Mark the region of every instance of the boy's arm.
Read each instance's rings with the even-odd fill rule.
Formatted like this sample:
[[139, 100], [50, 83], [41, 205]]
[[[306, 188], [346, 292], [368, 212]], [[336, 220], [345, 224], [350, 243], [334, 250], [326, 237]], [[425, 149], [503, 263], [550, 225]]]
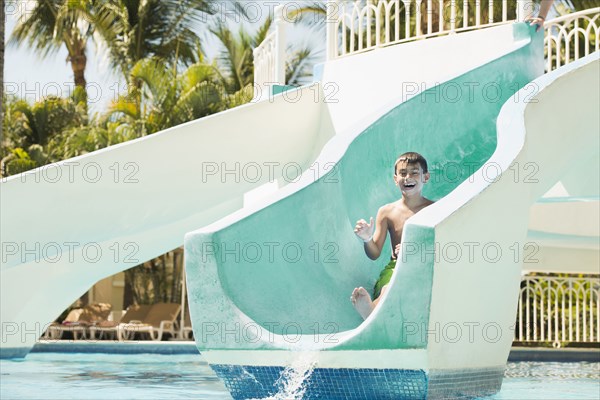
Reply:
[[540, 5], [540, 9], [538, 14], [538, 18], [541, 18], [545, 20], [549, 11], [552, 6], [553, 2], [553, 0], [542, 0]]
[[540, 7], [537, 17], [535, 17], [532, 15], [525, 19], [530, 22], [530, 25], [537, 25], [536, 32], [543, 26], [549, 11], [552, 6], [554, 0], [541, 0]]
[[366, 254], [370, 259], [374, 260], [378, 259], [380, 255], [385, 242], [386, 237], [388, 229], [387, 222], [385, 206], [382, 206], [378, 211], [376, 218], [375, 231], [374, 231], [372, 239], [364, 243], [364, 249]]

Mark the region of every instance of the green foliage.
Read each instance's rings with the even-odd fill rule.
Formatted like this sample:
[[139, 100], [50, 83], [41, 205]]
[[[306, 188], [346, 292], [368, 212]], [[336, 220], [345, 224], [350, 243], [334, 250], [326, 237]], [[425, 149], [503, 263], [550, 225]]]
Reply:
[[223, 99], [222, 106], [222, 110], [236, 107], [245, 104], [249, 102], [253, 99], [254, 95], [254, 85], [247, 85], [247, 86], [234, 93], [226, 95]]
[[27, 153], [28, 153], [30, 158], [38, 165], [44, 165], [47, 163], [48, 157], [44, 149], [41, 145], [37, 144], [32, 144], [28, 149]]
[[[87, 16], [107, 49], [108, 58], [113, 68], [121, 72], [126, 79], [134, 66], [141, 60], [148, 58], [160, 59], [168, 63], [180, 63], [187, 66], [200, 61], [197, 50], [200, 39], [193, 29], [195, 24], [207, 21], [207, 17], [219, 9], [219, 0], [105, 0], [98, 2]], [[237, 11], [243, 13], [243, 9], [237, 1], [227, 0], [236, 7]]]
[[179, 248], [161, 256], [144, 263], [134, 268], [125, 271], [125, 278], [131, 290], [131, 301], [136, 304], [153, 304], [159, 302], [170, 302], [177, 303], [181, 300], [183, 264], [183, 249]]
[[303, 83], [312, 76], [312, 69], [314, 62], [314, 55], [312, 49], [308, 47], [305, 47], [298, 50], [288, 49], [288, 55], [286, 65], [286, 84], [291, 85], [299, 85]]
[[81, 155], [132, 139], [136, 137], [131, 131], [120, 127], [118, 123], [107, 123], [103, 125], [96, 124], [68, 129], [61, 134], [56, 136], [47, 146], [47, 151], [52, 157], [52, 161], [59, 161], [63, 159], [75, 157]]
[[34, 168], [39, 165], [33, 160], [32, 160], [27, 152], [21, 148], [17, 148], [12, 150], [10, 154], [2, 159], [0, 163], [0, 170], [3, 177], [12, 175], [24, 172]]
[[259, 45], [265, 38], [272, 23], [272, 19], [270, 16], [259, 29], [255, 35], [250, 35], [242, 25], [236, 35], [231, 31], [225, 23], [217, 23], [210, 31], [220, 42], [222, 49], [218, 58], [219, 65], [223, 72], [223, 83], [228, 93], [234, 93], [249, 85], [253, 84], [254, 78], [253, 67], [253, 49]]
[[119, 122], [122, 128], [133, 132], [138, 136], [150, 134], [192, 120], [209, 115], [222, 109], [226, 95], [225, 90], [221, 84], [221, 79], [215, 65], [201, 62], [192, 65], [179, 75], [164, 61], [160, 59], [145, 59], [138, 62], [131, 71], [131, 76], [136, 84], [131, 86], [128, 94], [120, 97], [110, 105], [107, 117]]
[[19, 147], [25, 148], [35, 144], [44, 146], [56, 135], [69, 128], [85, 124], [87, 120], [85, 108], [82, 104], [76, 104], [72, 99], [51, 96], [29, 105], [26, 101], [12, 98], [6, 99], [6, 111], [4, 123], [4, 131], [6, 136], [4, 145], [12, 148]]
[[[270, 15], [253, 35], [246, 31], [245, 27], [240, 27], [237, 33], [232, 32], [224, 23], [218, 23], [211, 29], [211, 33], [219, 40], [222, 49], [218, 58], [218, 66], [221, 71], [222, 83], [228, 93], [247, 93], [247, 86], [254, 84], [254, 63], [253, 50], [265, 40], [272, 26], [273, 19]], [[299, 49], [290, 46], [287, 50], [286, 77], [286, 83], [290, 85], [299, 85], [312, 75], [312, 64], [314, 55], [311, 48], [307, 46]], [[242, 94], [242, 98], [248, 98], [248, 102], [252, 98]]]

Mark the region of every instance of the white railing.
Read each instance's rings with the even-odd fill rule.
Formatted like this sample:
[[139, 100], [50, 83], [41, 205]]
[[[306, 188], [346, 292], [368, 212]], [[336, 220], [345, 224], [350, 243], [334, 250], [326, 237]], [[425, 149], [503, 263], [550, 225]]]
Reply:
[[567, 277], [527, 276], [522, 279], [515, 333], [515, 340], [522, 342], [550, 342], [559, 348], [562, 342], [600, 342], [600, 278], [590, 277], [585, 278]]
[[263, 82], [274, 81], [275, 79], [275, 64], [276, 60], [275, 53], [276, 32], [271, 32], [259, 46], [255, 48], [253, 52], [254, 56], [254, 80], [255, 84], [262, 84]]
[[600, 7], [595, 8], [563, 16], [549, 21], [545, 23], [546, 32], [545, 43], [547, 62], [546, 70], [551, 71], [600, 49]]
[[511, 22], [516, 19], [521, 21], [534, 12], [533, 3], [529, 0], [383, 0], [359, 0], [355, 1], [339, 0], [327, 0], [327, 26], [328, 40], [327, 50], [328, 60], [389, 45], [401, 43], [418, 39], [449, 34]]
[[[326, 24], [327, 28], [327, 59], [329, 60], [395, 44], [427, 38], [524, 20], [528, 16], [536, 14], [532, 0], [326, 0], [327, 10]], [[558, 17], [545, 23], [546, 33], [545, 44], [547, 56], [547, 71], [552, 70], [600, 49], [600, 7]], [[255, 89], [274, 84], [285, 85], [286, 53], [284, 7], [279, 5], [275, 10], [274, 30], [254, 52]]]
[[284, 21], [283, 12], [284, 9], [282, 5], [275, 7], [274, 29], [259, 46], [255, 48], [253, 52], [254, 58], [254, 82], [255, 94], [264, 92], [271, 89], [265, 87], [275, 84], [284, 85], [286, 80], [285, 78], [286, 70], [286, 22]]

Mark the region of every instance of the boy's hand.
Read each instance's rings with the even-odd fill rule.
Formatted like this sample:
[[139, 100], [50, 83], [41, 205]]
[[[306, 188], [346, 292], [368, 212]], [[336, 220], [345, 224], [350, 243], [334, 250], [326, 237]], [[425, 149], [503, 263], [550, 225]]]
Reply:
[[372, 240], [374, 230], [373, 217], [370, 218], [370, 223], [368, 223], [363, 219], [357, 221], [354, 232], [359, 238], [365, 242]]
[[543, 28], [545, 22], [545, 18], [541, 17], [537, 16], [539, 17], [530, 17], [526, 19], [526, 22], [529, 22], [530, 25], [536, 25], [536, 32], [540, 30], [540, 28]]
[[398, 243], [395, 247], [394, 253], [396, 256], [397, 257], [401, 250], [401, 243]]

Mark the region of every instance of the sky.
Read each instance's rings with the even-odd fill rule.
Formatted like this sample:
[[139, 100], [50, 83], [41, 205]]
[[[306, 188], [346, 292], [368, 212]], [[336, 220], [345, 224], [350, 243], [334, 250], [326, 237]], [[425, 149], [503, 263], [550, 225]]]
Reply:
[[[13, 94], [32, 102], [49, 95], [69, 95], [74, 88], [72, 71], [67, 61], [67, 52], [64, 47], [43, 59], [26, 46], [7, 45], [5, 51], [5, 93]], [[124, 80], [110, 70], [108, 64], [99, 57], [95, 44], [89, 44], [87, 49], [88, 61], [85, 75], [88, 85], [88, 97], [91, 113], [98, 112], [106, 109], [111, 100], [116, 99], [119, 93], [123, 93], [125, 86]], [[241, 24], [252, 32], [264, 21], [268, 12], [278, 4], [287, 4], [292, 9], [297, 2], [286, 0], [273, 1], [269, 0], [247, 0], [244, 4], [249, 15], [246, 20], [238, 14], [231, 14], [231, 8], [220, 7], [218, 17], [226, 19], [230, 27], [235, 32]], [[324, 39], [315, 31], [303, 26], [293, 26], [289, 23], [288, 43], [313, 46], [317, 52], [316, 61], [324, 61]], [[23, 17], [35, 5], [33, 0], [6, 1], [6, 17], [5, 44], [19, 19]], [[199, 24], [197, 28], [209, 59], [215, 58], [219, 50], [219, 44], [206, 33], [206, 27]]]

